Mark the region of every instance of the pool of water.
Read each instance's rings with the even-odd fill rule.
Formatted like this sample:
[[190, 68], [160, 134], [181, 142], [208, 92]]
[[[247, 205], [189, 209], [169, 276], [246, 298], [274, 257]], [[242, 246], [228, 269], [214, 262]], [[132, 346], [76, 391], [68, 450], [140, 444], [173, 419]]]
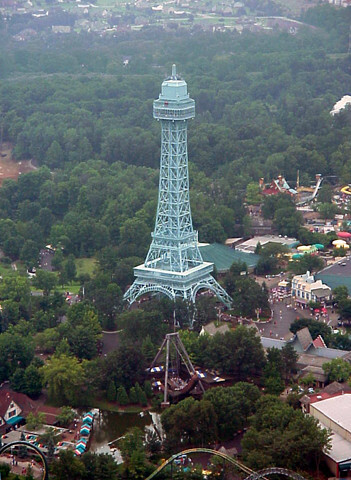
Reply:
[[156, 415], [148, 412], [136, 413], [129, 413], [125, 412], [121, 413], [105, 411], [100, 411], [100, 413], [95, 416], [94, 425], [90, 447], [90, 451], [97, 453], [108, 453], [113, 455], [119, 464], [121, 460], [120, 455], [116, 445], [115, 441], [124, 435], [131, 427], [138, 427], [143, 431], [145, 427], [152, 426], [152, 416]]

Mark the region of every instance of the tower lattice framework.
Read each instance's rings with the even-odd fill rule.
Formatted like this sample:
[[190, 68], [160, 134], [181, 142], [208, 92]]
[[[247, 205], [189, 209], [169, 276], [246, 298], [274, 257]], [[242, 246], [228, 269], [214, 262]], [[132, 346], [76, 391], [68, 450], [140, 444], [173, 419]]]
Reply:
[[188, 96], [186, 82], [177, 74], [175, 64], [172, 68], [172, 75], [163, 82], [161, 93], [153, 105], [153, 117], [161, 122], [161, 149], [158, 205], [154, 231], [152, 235], [152, 241], [144, 264], [138, 266], [134, 268], [135, 281], [125, 294], [124, 299], [133, 304], [137, 297], [149, 292], [160, 292], [172, 299], [179, 297], [194, 303], [197, 292], [201, 289], [211, 289], [225, 305], [230, 306], [231, 298], [212, 276], [213, 264], [208, 262], [204, 262], [198, 247], [198, 239], [197, 232], [193, 229], [190, 205], [187, 142], [187, 121], [195, 117], [195, 101]]

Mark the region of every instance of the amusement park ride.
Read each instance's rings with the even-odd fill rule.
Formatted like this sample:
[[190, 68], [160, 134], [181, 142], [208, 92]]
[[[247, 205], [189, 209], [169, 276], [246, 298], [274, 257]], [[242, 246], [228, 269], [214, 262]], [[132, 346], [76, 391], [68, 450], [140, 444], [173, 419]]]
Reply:
[[231, 306], [231, 298], [212, 276], [213, 264], [208, 262], [204, 262], [198, 247], [198, 234], [193, 228], [190, 204], [187, 141], [187, 121], [195, 117], [195, 101], [188, 96], [186, 82], [177, 74], [175, 64], [172, 68], [172, 75], [163, 82], [161, 93], [153, 105], [153, 115], [161, 124], [161, 149], [159, 190], [156, 220], [150, 248], [144, 263], [134, 268], [135, 281], [123, 296], [131, 305], [139, 296], [152, 292], [164, 294], [174, 301], [177, 296], [194, 304], [197, 292], [201, 289], [210, 289], [227, 306]]
[[[196, 371], [177, 332], [166, 335], [164, 340], [148, 371], [149, 374], [153, 375], [157, 374], [163, 376], [163, 381], [159, 380], [154, 382], [154, 386], [163, 391], [164, 395], [164, 399], [161, 406], [164, 408], [170, 405], [169, 398], [178, 399], [182, 398], [191, 392], [192, 394], [196, 393], [200, 395], [205, 391], [204, 387], [201, 381], [201, 374]], [[185, 375], [181, 375], [181, 367], [183, 363], [186, 371]], [[157, 365], [161, 361], [164, 365]]]

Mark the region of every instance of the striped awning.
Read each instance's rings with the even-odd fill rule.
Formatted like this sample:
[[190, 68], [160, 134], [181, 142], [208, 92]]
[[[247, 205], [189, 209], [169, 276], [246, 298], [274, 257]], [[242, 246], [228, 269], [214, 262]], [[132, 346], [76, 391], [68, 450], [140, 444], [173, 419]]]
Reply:
[[152, 367], [150, 370], [151, 373], [156, 373], [165, 371], [164, 370], [164, 366], [161, 365], [161, 366]]

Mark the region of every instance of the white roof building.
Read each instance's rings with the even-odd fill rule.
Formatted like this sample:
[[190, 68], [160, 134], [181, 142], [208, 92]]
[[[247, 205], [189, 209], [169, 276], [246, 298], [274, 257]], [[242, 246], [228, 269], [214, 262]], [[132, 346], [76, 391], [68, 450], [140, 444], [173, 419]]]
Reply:
[[345, 95], [337, 102], [335, 104], [330, 112], [330, 113], [333, 117], [336, 113], [337, 114], [347, 106], [351, 104], [351, 96], [349, 95]]
[[325, 453], [328, 466], [336, 477], [340, 478], [340, 472], [346, 472], [351, 470], [351, 393], [346, 393], [322, 400], [310, 404], [310, 414], [317, 419], [322, 427], [330, 429], [332, 433], [331, 442], [331, 449]]

